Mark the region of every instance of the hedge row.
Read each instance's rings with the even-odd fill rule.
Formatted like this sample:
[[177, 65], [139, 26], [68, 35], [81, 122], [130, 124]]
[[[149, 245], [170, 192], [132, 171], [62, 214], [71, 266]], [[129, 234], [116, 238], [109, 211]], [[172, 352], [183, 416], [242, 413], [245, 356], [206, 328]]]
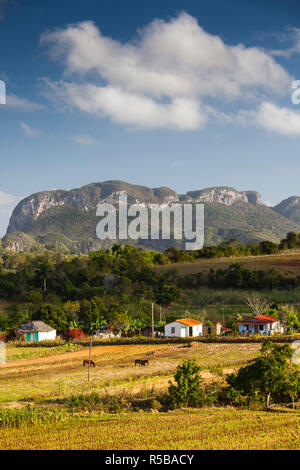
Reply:
[[[234, 336], [222, 337], [201, 337], [197, 338], [193, 337], [189, 338], [157, 338], [139, 337], [123, 338], [99, 339], [93, 338], [93, 346], [120, 345], [169, 344], [187, 344], [191, 342], [208, 343], [222, 343], [226, 344], [233, 343], [262, 343], [266, 341], [270, 341], [278, 343], [291, 343], [297, 340], [300, 340], [300, 334], [295, 335], [282, 335], [266, 337], [262, 336], [255, 337], [251, 336], [247, 337]], [[20, 342], [16, 343], [16, 347], [54, 347], [69, 343], [59, 340], [51, 341], [33, 342]], [[91, 341], [87, 338], [86, 340], [75, 340], [71, 343], [87, 347], [88, 347]]]

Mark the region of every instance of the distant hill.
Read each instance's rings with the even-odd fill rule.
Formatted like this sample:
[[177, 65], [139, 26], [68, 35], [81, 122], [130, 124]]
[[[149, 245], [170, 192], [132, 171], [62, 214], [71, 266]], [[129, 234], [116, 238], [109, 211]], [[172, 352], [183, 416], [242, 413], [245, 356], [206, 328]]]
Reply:
[[296, 196], [292, 196], [285, 200], [284, 200], [273, 208], [274, 211], [282, 215], [283, 216], [288, 218], [294, 222], [299, 223], [300, 223], [300, 197]]
[[[39, 250], [44, 248], [69, 252], [86, 252], [103, 247], [107, 247], [114, 242], [103, 242], [96, 238], [96, 226], [99, 220], [96, 216], [96, 208], [100, 201], [117, 205], [120, 194], [126, 193], [128, 198], [128, 204], [139, 203], [151, 208], [151, 204], [160, 204], [169, 205], [173, 203], [205, 203], [205, 245], [217, 244], [235, 236], [242, 243], [261, 241], [265, 239], [277, 242], [290, 231], [300, 231], [300, 219], [290, 217], [290, 212], [278, 209], [279, 205], [272, 209], [264, 205], [259, 194], [254, 191], [246, 191], [240, 192], [230, 187], [215, 187], [179, 194], [167, 187], [153, 188], [131, 184], [121, 181], [108, 181], [90, 184], [70, 191], [61, 190], [45, 191], [31, 195], [19, 202], [12, 214], [6, 235], [2, 241], [5, 248], [14, 251], [32, 251]], [[145, 247], [163, 250], [174, 244], [180, 247], [181, 241], [157, 240], [145, 240], [136, 242]]]

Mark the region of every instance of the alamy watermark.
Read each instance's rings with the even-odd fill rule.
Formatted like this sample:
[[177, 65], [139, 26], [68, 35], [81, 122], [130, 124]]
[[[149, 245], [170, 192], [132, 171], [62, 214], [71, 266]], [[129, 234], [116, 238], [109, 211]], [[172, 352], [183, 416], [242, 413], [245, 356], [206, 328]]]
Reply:
[[6, 362], [6, 346], [5, 342], [0, 340], [0, 364], [5, 364]]
[[300, 102], [300, 80], [296, 80], [292, 82], [292, 84], [291, 88], [295, 90], [296, 91], [293, 91], [291, 96], [291, 100], [293, 104], [298, 105]]
[[5, 105], [6, 103], [6, 85], [4, 81], [0, 80], [0, 105]]
[[292, 349], [295, 349], [295, 351], [292, 356], [292, 363], [296, 365], [299, 365], [300, 363], [300, 340], [297, 340], [292, 343]]
[[100, 203], [97, 208], [96, 215], [102, 218], [97, 225], [96, 232], [98, 238], [102, 240], [110, 239], [111, 240], [140, 240], [138, 239], [147, 240], [168, 240], [172, 238], [176, 240], [185, 240], [185, 250], [198, 250], [203, 248], [204, 242], [204, 204], [148, 204], [149, 205], [139, 203], [128, 206], [126, 194], [120, 194], [118, 204], [118, 210], [111, 204], [104, 202]]

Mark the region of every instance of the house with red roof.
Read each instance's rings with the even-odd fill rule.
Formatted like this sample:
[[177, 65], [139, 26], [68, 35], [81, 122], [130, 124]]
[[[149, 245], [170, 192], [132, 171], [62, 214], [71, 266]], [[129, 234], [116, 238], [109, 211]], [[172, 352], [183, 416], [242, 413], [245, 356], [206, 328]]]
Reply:
[[202, 330], [203, 323], [198, 321], [191, 318], [185, 318], [183, 319], [179, 319], [175, 321], [166, 324], [164, 328], [164, 333], [166, 337], [195, 337], [202, 336], [203, 333]]
[[277, 318], [267, 315], [260, 315], [252, 318], [244, 319], [237, 323], [239, 330], [239, 334], [254, 334], [271, 335], [285, 332], [280, 322]]

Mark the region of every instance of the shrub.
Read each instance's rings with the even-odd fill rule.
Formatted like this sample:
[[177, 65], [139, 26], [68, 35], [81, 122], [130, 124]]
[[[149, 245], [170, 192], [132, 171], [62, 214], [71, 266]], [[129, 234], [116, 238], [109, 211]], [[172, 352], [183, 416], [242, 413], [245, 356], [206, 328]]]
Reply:
[[0, 333], [0, 341], [5, 342], [6, 340], [6, 335], [4, 333]]
[[92, 392], [88, 394], [84, 394], [72, 395], [66, 399], [66, 404], [69, 408], [79, 410], [86, 410], [90, 412], [100, 408], [101, 410], [103, 407], [102, 400], [101, 396], [97, 393], [96, 392]]
[[72, 340], [82, 339], [86, 336], [84, 332], [83, 332], [78, 328], [74, 329], [69, 329], [69, 330], [66, 335], [67, 339]]
[[151, 405], [151, 409], [156, 410], [161, 410], [163, 406], [161, 402], [157, 399], [153, 399], [151, 402], [150, 407]]
[[197, 407], [203, 405], [206, 399], [206, 395], [202, 385], [202, 379], [199, 375], [201, 368], [194, 359], [192, 360], [186, 360], [177, 367], [174, 377], [177, 384], [176, 386], [170, 382], [168, 393], [165, 397], [165, 403], [167, 407], [173, 409], [178, 407], [191, 406]]

